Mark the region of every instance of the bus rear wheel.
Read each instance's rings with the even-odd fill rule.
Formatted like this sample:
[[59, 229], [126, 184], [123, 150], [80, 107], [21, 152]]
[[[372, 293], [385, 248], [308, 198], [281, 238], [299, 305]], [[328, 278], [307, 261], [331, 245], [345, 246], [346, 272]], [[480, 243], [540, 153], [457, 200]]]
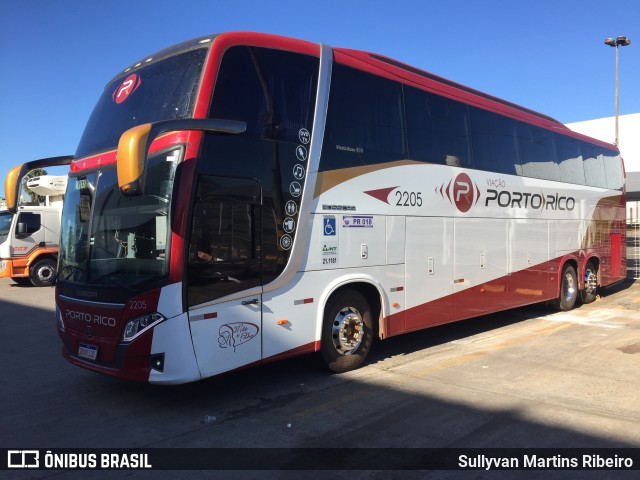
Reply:
[[588, 261], [585, 267], [584, 274], [584, 288], [581, 292], [581, 297], [582, 303], [587, 304], [591, 303], [596, 300], [597, 288], [597, 269], [592, 261]]
[[574, 307], [578, 296], [579, 286], [578, 288], [577, 275], [575, 269], [572, 265], [568, 264], [563, 267], [560, 285], [560, 293], [558, 298], [555, 302], [555, 307], [561, 311], [569, 311]]
[[37, 261], [30, 269], [30, 280], [32, 284], [37, 287], [44, 287], [53, 285], [56, 275], [56, 261], [46, 258]]
[[325, 308], [321, 345], [321, 355], [324, 363], [332, 372], [341, 373], [358, 368], [364, 361], [371, 347], [373, 336], [371, 308], [364, 296], [355, 290], [344, 290], [337, 293], [330, 298]]

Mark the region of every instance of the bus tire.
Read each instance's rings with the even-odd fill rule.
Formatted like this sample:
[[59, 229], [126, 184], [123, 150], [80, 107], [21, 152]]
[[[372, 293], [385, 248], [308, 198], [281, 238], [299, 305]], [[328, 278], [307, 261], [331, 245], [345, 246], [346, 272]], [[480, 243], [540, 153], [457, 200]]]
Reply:
[[581, 300], [583, 304], [587, 304], [591, 303], [596, 300], [597, 290], [597, 269], [592, 261], [588, 261], [585, 267], [584, 274], [584, 288], [581, 292]]
[[56, 261], [46, 258], [37, 261], [30, 269], [29, 277], [32, 284], [37, 287], [44, 287], [53, 285], [56, 275]]
[[574, 267], [570, 264], [566, 264], [563, 269], [560, 281], [560, 290], [558, 299], [555, 302], [555, 307], [561, 311], [570, 311], [575, 305], [578, 295], [579, 287], [578, 289], [577, 275]]
[[325, 310], [321, 343], [321, 356], [324, 363], [332, 372], [341, 373], [356, 369], [363, 363], [371, 347], [373, 337], [372, 316], [370, 305], [362, 294], [354, 290], [342, 290], [331, 297], [326, 305]]

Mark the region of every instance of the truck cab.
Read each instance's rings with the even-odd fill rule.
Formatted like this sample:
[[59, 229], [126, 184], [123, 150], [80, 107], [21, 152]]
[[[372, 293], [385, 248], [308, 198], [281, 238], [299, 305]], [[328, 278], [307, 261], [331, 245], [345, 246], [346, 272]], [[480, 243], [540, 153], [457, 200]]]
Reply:
[[0, 212], [0, 277], [9, 277], [19, 284], [31, 284], [35, 286], [51, 286], [55, 280], [60, 232], [60, 221], [64, 194], [67, 182], [67, 176], [42, 175], [28, 180], [27, 187], [44, 200], [37, 205], [19, 205], [15, 214], [5, 210]]

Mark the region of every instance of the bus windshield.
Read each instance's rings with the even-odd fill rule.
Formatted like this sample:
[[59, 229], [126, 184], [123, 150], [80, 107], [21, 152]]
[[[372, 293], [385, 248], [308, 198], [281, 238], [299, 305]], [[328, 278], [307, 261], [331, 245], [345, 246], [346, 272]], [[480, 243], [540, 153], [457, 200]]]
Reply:
[[158, 281], [166, 277], [168, 270], [168, 219], [172, 187], [176, 166], [181, 155], [181, 149], [175, 149], [150, 158], [147, 171], [148, 187], [142, 196], [123, 196], [118, 188], [116, 169], [112, 168], [69, 179], [62, 221], [61, 263], [58, 280], [89, 285], [114, 285], [134, 288], [142, 283]]
[[[162, 281], [167, 275], [169, 258], [167, 246], [169, 235], [168, 217], [175, 169], [184, 152], [181, 147], [150, 156], [146, 169], [147, 188], [142, 196], [126, 197], [120, 193], [115, 165], [69, 178], [62, 217], [62, 232], [58, 281], [95, 286], [112, 285], [133, 289], [143, 283]], [[143, 66], [126, 71], [107, 85], [87, 124], [76, 153], [76, 159], [115, 149], [123, 132], [142, 123], [191, 117], [203, 67], [208, 49], [200, 46], [167, 55], [163, 52], [142, 62]]]
[[149, 64], [131, 73], [120, 76], [108, 84], [93, 111], [89, 119], [74, 158], [79, 158], [116, 148], [120, 137], [125, 131], [135, 126], [156, 121], [187, 118], [191, 116], [203, 66], [207, 52], [207, 48], [199, 48], [156, 61], [150, 60]]

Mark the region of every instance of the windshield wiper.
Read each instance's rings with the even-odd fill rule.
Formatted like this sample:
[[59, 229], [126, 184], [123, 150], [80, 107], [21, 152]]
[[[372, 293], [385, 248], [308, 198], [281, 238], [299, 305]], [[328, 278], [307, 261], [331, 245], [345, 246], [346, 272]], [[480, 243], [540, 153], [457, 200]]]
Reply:
[[76, 272], [81, 274], [86, 278], [87, 276], [85, 271], [81, 268], [74, 265], [68, 264], [66, 264], [57, 272], [53, 282], [55, 285], [58, 281], [58, 279], [62, 273], [64, 271], [68, 269], [72, 271], [72, 272]]

